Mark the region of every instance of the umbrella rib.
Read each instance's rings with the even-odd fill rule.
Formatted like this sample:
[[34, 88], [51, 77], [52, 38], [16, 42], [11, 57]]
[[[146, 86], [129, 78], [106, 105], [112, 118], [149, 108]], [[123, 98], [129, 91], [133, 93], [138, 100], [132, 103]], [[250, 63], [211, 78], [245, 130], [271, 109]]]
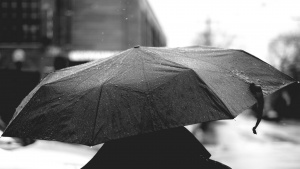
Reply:
[[[220, 106], [219, 108], [221, 108], [223, 112], [229, 116], [229, 117], [233, 119], [234, 117], [230, 112], [228, 108], [224, 102], [220, 99], [219, 100], [219, 96], [213, 91], [209, 88], [208, 89], [214, 96], [215, 94], [215, 98], [221, 102], [223, 104], [224, 108]], [[208, 86], [199, 76], [197, 76], [199, 80], [200, 80]], [[192, 69], [188, 69], [191, 71], [193, 71], [196, 75], [197, 73]], [[156, 53], [159, 57], [160, 55], [154, 51], [152, 52]], [[216, 103], [216, 100], [212, 99], [214, 103], [215, 101]], [[188, 56], [187, 55], [183, 53], [183, 55], [184, 55]], [[174, 63], [179, 64], [179, 63], [174, 62]], [[143, 68], [144, 72], [146, 71]], [[161, 86], [163, 85], [158, 86], [157, 88]], [[147, 49], [143, 49], [145, 50], [147, 51]], [[173, 77], [175, 78], [178, 76]], [[149, 49], [148, 52], [150, 52]], [[147, 53], [145, 54], [149, 55]]]
[[[234, 118], [234, 117], [230, 112], [228, 108], [224, 102], [220, 99], [217, 99], [225, 106], [226, 110], [223, 110], [226, 114], [232, 118]], [[219, 98], [219, 96], [213, 91], [209, 88], [208, 88], [210, 91], [211, 92], [215, 95], [216, 98]], [[186, 57], [191, 58], [189, 57], [188, 56], [188, 55], [184, 53], [182, 53], [178, 51], [178, 53], [179, 53], [186, 56]], [[202, 61], [216, 66], [218, 65], [205, 61], [201, 60]], [[199, 75], [198, 77], [199, 79], [208, 86], [209, 86], [209, 85], [205, 83], [202, 79], [200, 79]], [[155, 51], [150, 51], [156, 53], [157, 55], [161, 55], [159, 54]], [[232, 71], [227, 70], [227, 69], [222, 67], [222, 68], [230, 72]], [[191, 70], [193, 71], [197, 74], [192, 68]], [[191, 59], [193, 59], [192, 57]], [[179, 64], [178, 62], [177, 64]], [[214, 101], [215, 103], [215, 100]]]
[[[231, 74], [236, 75], [234, 74], [233, 73], [233, 72], [226, 68], [216, 64], [200, 59], [198, 60], [202, 60], [200, 61], [213, 65], [217, 67], [220, 67], [224, 70]], [[177, 54], [178, 53], [182, 55], [186, 55], [185, 56], [190, 59], [197, 60], [197, 59], [189, 57], [188, 56], [188, 55], [177, 50]], [[171, 61], [167, 59], [164, 60], [166, 60], [173, 63], [180, 65], [184, 67], [188, 67], [185, 65], [180, 64], [182, 63], [178, 63], [174, 61]], [[155, 51], [152, 51], [148, 49], [143, 49], [146, 51], [154, 53], [159, 56], [161, 55]], [[236, 77], [242, 80], [243, 80], [245, 79], [239, 78], [237, 75]], [[192, 69], [194, 68], [190, 68], [188, 69]]]
[[[201, 79], [201, 81], [203, 81], [203, 83], [205, 83], [209, 88], [207, 88], [211, 91], [210, 92], [214, 94], [219, 101], [223, 104], [226, 109], [227, 110], [223, 110], [224, 114], [225, 113], [233, 119], [235, 117], [230, 113], [229, 109], [225, 103], [220, 99], [218, 98], [220, 98], [219, 95], [212, 90], [210, 88], [212, 87], [209, 85], [205, 82], [204, 82], [205, 81]], [[213, 65], [218, 66], [218, 65], [205, 61], [201, 60], [202, 61], [206, 63], [208, 63]], [[179, 51], [178, 52], [188, 57], [188, 55]], [[230, 72], [232, 71], [227, 70], [228, 69], [222, 67], [223, 66], [219, 66], [221, 67], [224, 69]], [[200, 79], [199, 75], [198, 78]], [[216, 101], [214, 100], [213, 100], [214, 102]]]
[[[224, 70], [225, 70], [232, 75], [234, 75], [234, 76], [248, 84], [253, 83], [253, 81], [246, 80], [243, 78], [242, 78], [233, 71], [226, 68], [220, 65], [215, 64], [207, 61], [205, 61], [200, 58], [198, 59], [201, 60], [201, 61], [209, 64], [214, 65], [223, 69]], [[253, 58], [258, 60], [268, 65], [269, 65], [269, 64], [255, 56], [243, 50], [237, 49], [226, 49], [229, 51], [234, 51], [246, 54], [252, 57]], [[276, 91], [280, 89], [274, 90], [272, 90], [267, 92], [263, 91], [264, 93], [264, 97], [265, 97], [271, 93], [272, 93]], [[188, 57], [189, 59], [188, 55], [180, 51], [183, 51], [179, 48], [177, 48], [178, 53], [180, 53]], [[274, 70], [276, 70], [275, 68], [271, 67], [269, 68]], [[290, 84], [286, 84], [281, 87], [284, 87], [288, 85]], [[193, 59], [192, 57], [191, 59]], [[291, 83], [293, 83], [292, 81]]]
[[[201, 61], [215, 66], [218, 67], [222, 68], [222, 69], [227, 71], [228, 72], [232, 73], [233, 72], [228, 69], [220, 65], [218, 65], [214, 63], [213, 63], [203, 60], [199, 57], [198, 59], [201, 60]], [[177, 49], [177, 52], [181, 54], [186, 56], [186, 57], [194, 60], [198, 60], [196, 59], [195, 59], [187, 56], [190, 56], [188, 55], [185, 53], [184, 53]]]
[[[231, 74], [235, 75], [232, 71], [220, 65], [215, 64], [204, 60], [202, 60], [199, 56], [198, 60], [201, 60], [202, 62], [209, 63], [207, 64], [213, 65], [217, 67], [219, 67]], [[183, 55], [187, 56], [186, 57], [190, 59], [197, 60], [197, 59], [190, 57], [186, 54], [182, 52], [178, 49], [177, 48], [177, 53]], [[155, 51], [152, 51], [148, 49], [143, 49], [149, 52], [151, 52], [155, 53], [155, 54], [160, 56], [160, 54]], [[183, 66], [185, 66], [181, 64], [173, 61], [171, 61], [171, 62], [182, 65]], [[242, 80], [245, 80], [241, 78], [240, 78], [237, 76], [235, 76]], [[168, 50], [170, 49], [165, 49]]]
[[[103, 88], [104, 85], [108, 83], [113, 79], [111, 78], [112, 79], [107, 79], [106, 82], [105, 81], [101, 87], [99, 94], [97, 106], [96, 111], [96, 115], [95, 117], [93, 130], [90, 144], [91, 146], [97, 136], [99, 134], [100, 130], [95, 133], [96, 129], [96, 125], [97, 121], [98, 113], [100, 105], [101, 96]], [[128, 53], [127, 53], [123, 59], [124, 60], [132, 51], [132, 50]], [[124, 73], [123, 71], [122, 75]]]
[[[144, 78], [146, 85], [147, 90], [146, 93], [146, 99], [148, 103], [152, 103], [152, 101], [150, 97], [152, 97], [148, 94], [150, 93], [149, 89], [150, 90], [149, 86], [149, 82], [147, 81], [145, 68], [144, 64], [145, 66], [145, 61], [143, 57], [141, 57], [142, 59], [142, 65], [143, 63], [142, 67]], [[153, 116], [150, 112], [149, 114], [151, 117], [152, 119], [153, 117]], [[152, 120], [152, 125], [155, 126], [153, 123], [153, 122]], [[139, 53], [141, 53], [140, 50]]]
[[[146, 74], [145, 71], [146, 73], [145, 68], [144, 64], [145, 66], [145, 61], [143, 57], [141, 57], [142, 61], [142, 65], [143, 63], [142, 67], [144, 78], [146, 85], [147, 91], [147, 95], [149, 91], [149, 84], [146, 77]], [[140, 53], [140, 52], [139, 51], [139, 53]]]
[[93, 143], [96, 136], [94, 133], [95, 133], [96, 124], [98, 115], [98, 111], [99, 109], [101, 96], [103, 88], [103, 86], [101, 86], [98, 99], [96, 110], [96, 115], [95, 116], [93, 130], [90, 145], [92, 145], [92, 143]]
[[[80, 85], [86, 81], [94, 76], [100, 72], [96, 72], [91, 75], [87, 77], [79, 83], [78, 83], [71, 89], [74, 90], [75, 89]], [[52, 82], [44, 84], [43, 83], [44, 86], [58, 83], [58, 82], [62, 82], [63, 81], [68, 80], [68, 78], [67, 80], [65, 76], [64, 78], [60, 79], [57, 81]], [[127, 57], [131, 52], [131, 50], [129, 54], [128, 52], [125, 57]], [[106, 80], [107, 82], [111, 80], [112, 79], [108, 79]], [[92, 67], [96, 66], [98, 65], [95, 65]]]
[[[121, 76], [127, 72], [129, 70], [126, 70], [120, 73], [115, 76], [108, 79], [107, 80], [106, 82], [108, 83], [114, 79], [115, 79]], [[123, 60], [124, 60], [129, 56], [130, 53], [131, 55], [132, 51], [131, 49], [130, 52], [125, 55], [122, 59], [122, 60], [120, 59], [121, 60], [121, 64], [119, 65], [123, 65]]]
[[[154, 58], [157, 58], [161, 60], [169, 62], [175, 65], [173, 65], [171, 65], [175, 67], [176, 64], [178, 67], [176, 67], [176, 68], [180, 67], [178, 68], [187, 67], [179, 63], [166, 59], [162, 57], [160, 57], [160, 54], [155, 51], [152, 51], [145, 48], [142, 49], [146, 51], [145, 54], [150, 57], [154, 57], [149, 54], [150, 52], [151, 54], [151, 52], [156, 54], [157, 56]], [[158, 63], [163, 65], [163, 63], [161, 62]], [[156, 60], [157, 62], [157, 59]]]
[[[99, 63], [97, 62], [104, 63], [111, 58], [114, 58], [118, 56], [126, 54], [126, 56], [130, 53], [125, 54], [127, 53], [125, 52], [132, 52], [127, 50], [126, 51], [113, 55], [105, 59], [101, 60], [97, 60], [86, 63], [84, 64], [89, 64], [93, 66], [87, 68], [83, 68], [79, 71], [71, 73], [67, 75], [57, 79], [55, 81], [45, 82], [44, 81], [44, 85], [48, 84], [52, 84], [63, 81], [68, 80], [70, 77], [71, 79], [73, 75], [75, 75], [80, 72], [84, 71], [89, 72], [93, 70], [93, 68], [99, 66]], [[75, 68], [73, 67], [82, 66], [80, 65], [76, 65], [78, 66], [71, 67], [56, 71], [51, 73], [52, 74], [54, 75], [56, 73], [61, 71], [61, 72], [66, 69], [67, 70]], [[115, 59], [115, 62], [121, 59], [122, 57]], [[43, 83], [44, 79], [46, 80], [50, 74], [49, 75], [45, 77], [42, 81]]]

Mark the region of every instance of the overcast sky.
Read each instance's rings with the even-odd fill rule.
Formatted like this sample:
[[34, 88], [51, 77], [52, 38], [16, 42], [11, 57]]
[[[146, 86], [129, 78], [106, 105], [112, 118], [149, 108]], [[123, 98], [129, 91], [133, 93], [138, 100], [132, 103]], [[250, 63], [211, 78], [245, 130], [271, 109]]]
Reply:
[[268, 61], [268, 44], [270, 40], [280, 33], [283, 32], [293, 31], [300, 26], [300, 0], [215, 0], [148, 0], [160, 23], [167, 37], [169, 47], [189, 46], [195, 44], [195, 40], [198, 34], [205, 29], [205, 21], [210, 17], [212, 28], [228, 35], [234, 37], [233, 41], [230, 48], [236, 48], [245, 50], [266, 61]]

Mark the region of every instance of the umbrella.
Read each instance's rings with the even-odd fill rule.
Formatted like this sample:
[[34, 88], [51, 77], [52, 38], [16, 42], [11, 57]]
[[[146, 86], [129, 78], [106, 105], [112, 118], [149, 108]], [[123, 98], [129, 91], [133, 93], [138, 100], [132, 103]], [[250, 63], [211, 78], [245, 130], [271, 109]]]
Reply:
[[265, 96], [296, 82], [290, 77], [282, 73], [273, 67], [254, 56], [242, 50], [224, 49], [209, 47], [186, 47], [180, 48], [146, 47], [137, 46], [102, 60], [98, 60], [54, 72], [45, 77], [18, 106], [14, 115], [3, 135], [36, 139], [52, 140], [89, 145], [94, 145], [129, 136], [198, 123], [224, 119], [232, 119], [256, 103], [256, 99], [248, 88], [253, 83], [260, 86]]

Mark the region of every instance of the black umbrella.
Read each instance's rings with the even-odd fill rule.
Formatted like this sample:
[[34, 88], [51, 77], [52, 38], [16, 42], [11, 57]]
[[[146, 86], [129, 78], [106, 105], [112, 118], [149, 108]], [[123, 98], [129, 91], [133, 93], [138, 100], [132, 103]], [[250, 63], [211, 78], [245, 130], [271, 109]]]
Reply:
[[232, 119], [256, 103], [256, 99], [249, 89], [251, 83], [261, 86], [264, 96], [268, 95], [295, 82], [292, 78], [282, 73], [268, 64], [248, 53], [241, 50], [225, 49], [206, 47], [174, 48], [144, 47], [139, 46], [124, 51], [107, 59], [94, 61], [81, 65], [64, 69], [50, 74], [24, 99], [17, 109], [11, 122], [2, 136], [9, 136], [61, 141], [89, 145], [94, 145], [124, 137], [192, 124], [223, 119]]

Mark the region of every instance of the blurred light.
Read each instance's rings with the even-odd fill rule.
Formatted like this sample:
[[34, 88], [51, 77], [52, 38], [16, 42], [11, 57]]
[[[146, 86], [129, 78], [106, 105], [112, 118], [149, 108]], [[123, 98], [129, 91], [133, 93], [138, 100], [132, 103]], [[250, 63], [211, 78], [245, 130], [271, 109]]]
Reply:
[[51, 46], [49, 47], [47, 53], [48, 51], [48, 56], [55, 57], [59, 55], [60, 53], [61, 55], [61, 51], [62, 52], [60, 48], [55, 46]]
[[71, 51], [68, 56], [71, 61], [90, 61], [100, 59], [106, 58], [111, 56], [115, 54], [121, 52], [119, 51]]
[[26, 55], [24, 50], [22, 49], [17, 49], [13, 52], [12, 56], [14, 56], [12, 58], [13, 62], [24, 62], [25, 61], [25, 57]]

